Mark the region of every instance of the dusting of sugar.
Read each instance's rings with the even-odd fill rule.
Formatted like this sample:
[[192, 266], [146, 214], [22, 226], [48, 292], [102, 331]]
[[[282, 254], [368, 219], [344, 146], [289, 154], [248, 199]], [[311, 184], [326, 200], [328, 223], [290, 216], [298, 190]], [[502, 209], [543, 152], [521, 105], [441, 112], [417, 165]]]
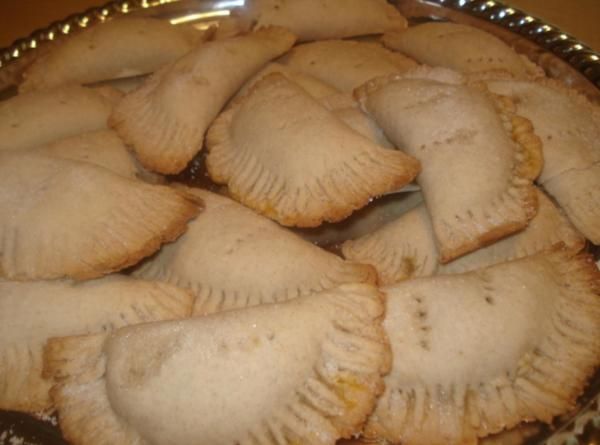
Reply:
[[0, 435], [0, 445], [32, 445], [27, 441], [22, 437], [16, 436], [12, 428], [4, 431]]
[[57, 417], [50, 412], [41, 411], [34, 414], [35, 417], [54, 426], [58, 426], [58, 422]]
[[24, 439], [21, 437], [12, 436], [9, 440], [9, 444], [12, 445], [24, 445]]

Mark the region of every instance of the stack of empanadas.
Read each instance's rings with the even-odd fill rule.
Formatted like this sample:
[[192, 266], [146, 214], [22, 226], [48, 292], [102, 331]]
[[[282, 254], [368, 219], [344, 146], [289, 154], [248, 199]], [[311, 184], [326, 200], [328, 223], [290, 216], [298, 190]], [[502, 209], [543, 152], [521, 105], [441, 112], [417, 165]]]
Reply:
[[[221, 28], [202, 32], [149, 18], [114, 19], [50, 47], [25, 71], [18, 95], [0, 103], [0, 409], [38, 414], [57, 411], [62, 435], [73, 445], [300, 445], [335, 445], [340, 439], [409, 445], [466, 445], [534, 420], [546, 422], [572, 409], [600, 361], [600, 273], [584, 246], [600, 242], [600, 111], [595, 104], [545, 76], [543, 71], [497, 38], [466, 25], [431, 23], [410, 27], [395, 8], [383, 0], [252, 0]], [[137, 87], [125, 94], [111, 87], [134, 75]]]

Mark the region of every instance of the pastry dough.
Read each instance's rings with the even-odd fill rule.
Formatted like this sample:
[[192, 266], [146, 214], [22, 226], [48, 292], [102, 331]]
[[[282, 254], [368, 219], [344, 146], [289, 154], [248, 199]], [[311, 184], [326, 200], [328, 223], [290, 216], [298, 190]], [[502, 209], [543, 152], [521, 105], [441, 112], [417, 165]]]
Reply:
[[86, 132], [107, 129], [107, 120], [115, 103], [121, 98], [121, 93], [114, 89], [107, 87], [93, 89], [77, 86], [71, 86], [46, 91], [21, 94], [5, 101], [0, 101], [0, 152], [4, 150], [18, 150], [34, 147], [67, 137]]
[[66, 281], [13, 282], [0, 280], [0, 409], [34, 412], [47, 411], [52, 405], [48, 393], [52, 383], [42, 377], [42, 354], [44, 345], [49, 337], [107, 332], [129, 324], [186, 317], [191, 313], [193, 297], [185, 291], [169, 285], [138, 280], [122, 276], [114, 275], [109, 277], [78, 284]]
[[368, 234], [359, 239], [345, 242], [342, 247], [343, 256], [349, 260], [372, 265], [377, 269], [380, 284], [392, 284], [412, 277], [427, 276], [436, 273], [445, 274], [470, 271], [506, 261], [531, 255], [561, 245], [577, 253], [585, 246], [585, 238], [574, 228], [563, 214], [544, 193], [538, 190], [537, 199], [539, 204], [538, 213], [524, 230], [443, 265], [436, 263], [438, 255], [429, 215], [424, 204], [418, 207], [378, 230]]
[[231, 200], [203, 190], [185, 188], [204, 202], [206, 208], [201, 215], [189, 224], [188, 231], [174, 243], [165, 246], [134, 273], [138, 276], [164, 281], [192, 290], [197, 298], [194, 311], [197, 315], [285, 300], [309, 294], [345, 283], [359, 282], [376, 283], [376, 276], [372, 267], [348, 262], [307, 242], [266, 218], [261, 216]]
[[364, 109], [372, 115], [388, 137], [395, 145], [421, 161], [423, 169], [417, 180], [422, 189], [440, 253], [440, 261], [444, 263], [524, 228], [537, 211], [536, 195], [532, 182], [539, 173], [542, 164], [540, 142], [528, 120], [514, 114], [511, 101], [507, 98], [496, 97], [480, 86], [462, 84], [457, 76], [452, 83], [440, 82], [441, 78], [453, 79], [450, 71], [443, 69], [419, 69], [403, 77], [398, 75], [372, 80], [357, 90], [356, 94]]
[[0, 276], [16, 280], [57, 278], [66, 276], [78, 279], [94, 278], [129, 266], [156, 251], [162, 243], [176, 239], [186, 228], [186, 222], [197, 214], [201, 208], [198, 199], [167, 187], [151, 185], [122, 177], [104, 168], [87, 163], [45, 156], [39, 153], [0, 153]]
[[328, 109], [347, 125], [354, 130], [379, 145], [391, 149], [395, 148], [393, 144], [388, 140], [383, 131], [371, 117], [362, 111], [358, 103], [349, 94], [343, 93], [337, 93], [320, 99], [321, 105]]
[[46, 351], [45, 371], [59, 380], [52, 393], [58, 409], [61, 428], [67, 440], [75, 445], [159, 443], [165, 445], [188, 445], [202, 443], [221, 445], [279, 444], [334, 445], [337, 439], [358, 433], [382, 388], [382, 376], [389, 368], [389, 348], [381, 326], [384, 308], [380, 293], [375, 288], [365, 285], [346, 285], [333, 290], [285, 302], [229, 311], [182, 321], [153, 323], [124, 328], [111, 335], [63, 338], [49, 342]]
[[385, 136], [383, 132], [371, 118], [360, 110], [356, 101], [349, 94], [343, 93], [331, 86], [308, 74], [304, 74], [279, 63], [270, 63], [248, 82], [244, 86], [237, 94], [233, 104], [248, 93], [257, 82], [272, 73], [279, 73], [302, 88], [325, 107], [331, 111], [341, 120], [356, 131], [370, 139], [374, 142], [388, 148], [394, 147]]
[[208, 172], [214, 181], [227, 184], [232, 195], [246, 205], [286, 225], [314, 227], [325, 221], [339, 221], [368, 203], [371, 198], [409, 183], [419, 171], [419, 162], [399, 151], [383, 149], [349, 128], [306, 93], [303, 89], [279, 74], [274, 73], [261, 80], [245, 98], [219, 116], [209, 131], [207, 139], [208, 154], [206, 160]]
[[248, 93], [256, 83], [271, 73], [279, 73], [283, 75], [288, 79], [304, 89], [309, 94], [313, 97], [318, 100], [335, 95], [340, 92], [336, 88], [323, 82], [311, 75], [302, 73], [277, 62], [272, 62], [267, 65], [247, 82], [239, 91], [236, 95], [236, 100], [248, 94]]
[[544, 75], [543, 70], [524, 56], [518, 54], [504, 42], [495, 36], [482, 30], [468, 25], [443, 22], [431, 22], [414, 26], [402, 31], [386, 34], [383, 38], [383, 43], [388, 47], [401, 52], [422, 63], [432, 66], [441, 66], [467, 73], [495, 70], [507, 71], [520, 78], [535, 77], [540, 77]]
[[428, 276], [434, 274], [438, 268], [438, 253], [429, 215], [425, 205], [422, 204], [409, 211], [375, 231], [366, 234], [361, 238], [346, 241], [342, 246], [342, 252], [345, 258], [374, 266], [377, 271], [380, 285], [388, 285], [413, 277]]
[[147, 74], [180, 57], [192, 49], [193, 45], [203, 37], [203, 33], [199, 32], [188, 26], [173, 26], [164, 20], [139, 17], [124, 17], [94, 26], [61, 41], [27, 67], [23, 74], [24, 79], [19, 88], [22, 91], [48, 89], [67, 84], [88, 84], [105, 80]]
[[577, 228], [595, 244], [600, 244], [600, 108], [573, 90], [569, 89], [555, 81], [547, 80], [532, 82], [509, 79], [488, 80], [487, 84], [491, 91], [512, 97], [516, 104], [516, 112], [530, 120], [543, 143], [544, 165], [538, 181], [557, 201]]
[[97, 131], [85, 133], [69, 137], [41, 146], [31, 149], [33, 152], [50, 156], [79, 161], [88, 162], [108, 169], [122, 176], [134, 179], [138, 178], [138, 175], [143, 175], [141, 167], [115, 132], [111, 130], [106, 129]]
[[478, 438], [512, 427], [524, 420], [541, 420], [548, 423], [555, 416], [574, 408], [576, 400], [599, 363], [600, 351], [600, 273], [588, 255], [571, 256], [561, 251], [531, 257], [456, 276], [441, 276], [411, 280], [383, 289], [387, 296], [385, 327], [391, 343], [394, 360], [392, 371], [385, 378], [386, 389], [366, 427], [365, 435], [408, 445], [443, 445], [476, 444]]
[[407, 21], [399, 12], [397, 8], [389, 4], [384, 0], [304, 0], [300, 2], [296, 0], [249, 0], [242, 15], [248, 20], [252, 21], [257, 28], [269, 25], [281, 26], [289, 29], [297, 35], [300, 41], [333, 39], [370, 34], [380, 34], [390, 30], [406, 29]]
[[283, 28], [268, 28], [246, 35], [202, 44], [185, 56], [155, 73], [138, 89], [127, 95], [116, 108], [110, 118], [110, 124], [128, 144], [132, 145], [137, 157], [146, 168], [160, 173], [171, 174], [180, 172], [202, 147], [205, 131], [227, 101], [245, 81], [257, 72], [269, 61], [284, 53], [294, 44], [295, 36]]
[[376, 42], [365, 42], [342, 40], [329, 40], [300, 45], [295, 47], [281, 59], [284, 64], [299, 72], [310, 75], [344, 92], [350, 92], [370, 79], [394, 73], [402, 73], [419, 66], [414, 60], [400, 54], [388, 50]]

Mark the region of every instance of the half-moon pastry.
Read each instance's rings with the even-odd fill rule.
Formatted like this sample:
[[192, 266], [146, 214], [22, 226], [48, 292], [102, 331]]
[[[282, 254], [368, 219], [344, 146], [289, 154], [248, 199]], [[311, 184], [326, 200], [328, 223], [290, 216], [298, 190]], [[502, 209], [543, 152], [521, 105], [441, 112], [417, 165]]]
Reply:
[[0, 409], [34, 412], [47, 411], [52, 405], [48, 392], [53, 384], [42, 377], [42, 354], [45, 343], [51, 337], [107, 332], [129, 324], [186, 317], [191, 313], [193, 297], [185, 291], [166, 284], [137, 280], [123, 276], [114, 275], [100, 279], [76, 284], [68, 281], [47, 281], [25, 282], [0, 281]]
[[496, 70], [507, 71], [520, 78], [535, 77], [543, 76], [543, 71], [524, 56], [519, 54], [497, 37], [480, 29], [468, 25], [443, 22], [429, 22], [384, 35], [383, 42], [387, 47], [401, 52], [424, 64], [432, 66], [441, 66], [468, 73]]
[[361, 109], [358, 103], [348, 93], [337, 93], [320, 99], [319, 102], [326, 108], [333, 112], [337, 117], [354, 130], [379, 145], [391, 149], [395, 148], [393, 144], [388, 140], [383, 131], [373, 119]]
[[385, 378], [386, 389], [365, 429], [365, 435], [408, 445], [452, 445], [477, 443], [477, 439], [513, 426], [524, 420], [549, 422], [552, 418], [573, 408], [588, 379], [600, 363], [600, 273], [588, 255], [574, 256], [558, 251], [509, 262], [464, 274], [415, 279], [382, 289], [388, 295], [384, 326], [391, 343], [394, 360], [392, 370]]
[[59, 381], [51, 392], [58, 408], [61, 429], [69, 442], [77, 445], [159, 443], [164, 445], [209, 443], [213, 445], [249, 444], [312, 445], [334, 445], [337, 439], [358, 433], [382, 388], [382, 376], [389, 368], [389, 349], [381, 325], [384, 310], [380, 293], [373, 287], [366, 285], [345, 285], [333, 290], [285, 302], [258, 306], [179, 321], [152, 323], [127, 327], [108, 335], [59, 338], [49, 341], [45, 356], [45, 371]]
[[537, 197], [539, 206], [537, 214], [524, 230], [442, 265], [437, 264], [438, 255], [430, 217], [424, 204], [418, 207], [381, 228], [358, 239], [345, 242], [342, 247], [344, 257], [353, 261], [373, 265], [377, 270], [380, 284], [389, 285], [412, 277], [427, 276], [435, 273], [444, 274], [470, 271], [513, 259], [524, 257], [561, 245], [575, 252], [580, 251], [585, 245], [585, 238], [577, 232], [561, 211], [557, 208], [545, 194], [538, 189]]
[[121, 98], [121, 93], [114, 89], [106, 87], [94, 89], [77, 86], [71, 86], [44, 91], [21, 94], [4, 101], [0, 101], [0, 151], [7, 150], [17, 150], [39, 146], [56, 140], [86, 132], [107, 129], [107, 121], [114, 105]]
[[532, 182], [538, 175], [542, 165], [540, 142], [528, 120], [514, 114], [511, 100], [490, 94], [483, 86], [462, 84], [457, 79], [452, 83], [441, 82], [436, 79], [452, 77], [446, 69], [418, 69], [404, 77], [395, 75], [370, 81], [355, 92], [364, 109], [372, 115], [388, 137], [395, 145], [421, 161], [422, 171], [418, 178], [431, 219], [440, 255], [439, 261], [444, 263], [524, 228], [537, 211], [536, 194]]
[[162, 243], [176, 239], [186, 228], [186, 222], [197, 214], [201, 207], [197, 198], [164, 186], [152, 185], [122, 177], [106, 169], [89, 163], [51, 157], [39, 154], [0, 152], [0, 276], [15, 280], [65, 278], [85, 279], [97, 277], [129, 266], [156, 251]]
[[371, 265], [377, 270], [379, 285], [385, 285], [393, 284], [412, 277], [428, 276], [434, 274], [438, 268], [438, 253], [429, 215], [425, 205], [421, 204], [375, 231], [366, 234], [361, 238], [346, 241], [342, 246], [342, 253], [345, 258]]
[[595, 244], [600, 244], [600, 108], [575, 91], [567, 88], [555, 81], [548, 80], [532, 82], [509, 79], [498, 79], [485, 82], [491, 91], [514, 98], [517, 113], [529, 119], [543, 142], [544, 165], [538, 181], [557, 201], [577, 228]]
[[135, 180], [141, 172], [141, 168], [133, 156], [129, 151], [123, 142], [114, 131], [107, 129], [101, 130], [80, 134], [55, 141], [45, 145], [31, 149], [33, 152], [50, 156], [79, 161], [88, 162], [108, 169], [122, 176], [127, 177]]
[[282, 63], [299, 72], [308, 74], [344, 92], [350, 92], [370, 79], [394, 73], [401, 73], [419, 66], [415, 61], [407, 57], [384, 48], [380, 43], [343, 40], [330, 40], [304, 44], [295, 47], [281, 59]]
[[371, 118], [361, 111], [356, 101], [348, 93], [342, 93], [335, 88], [308, 74], [302, 73], [279, 63], [270, 63], [243, 86], [230, 103], [233, 104], [249, 92], [256, 83], [271, 73], [279, 73], [302, 88], [339, 118], [356, 131], [375, 142], [388, 148], [394, 147], [385, 136], [383, 132]]
[[278, 62], [272, 62], [267, 65], [253, 77], [245, 83], [235, 96], [236, 100], [246, 95], [256, 83], [271, 73], [280, 73], [291, 81], [302, 87], [308, 93], [313, 97], [318, 100], [338, 94], [340, 91], [328, 84], [323, 82], [311, 75], [300, 72]]
[[167, 245], [135, 271], [136, 276], [168, 282], [190, 290], [197, 296], [194, 314], [203, 314], [285, 300], [332, 288], [344, 283], [376, 283], [376, 275], [370, 266], [348, 262], [307, 242], [272, 221], [229, 199], [204, 190], [196, 189], [184, 189], [202, 199], [205, 206], [203, 213], [189, 224], [187, 232], [174, 243]]
[[237, 200], [284, 225], [306, 227], [315, 227], [326, 221], [339, 221], [366, 204], [374, 197], [409, 183], [419, 171], [419, 163], [414, 159], [397, 151], [380, 147], [348, 127], [301, 88], [278, 73], [274, 73], [259, 81], [248, 95], [218, 117], [208, 132], [206, 166], [211, 177], [215, 182], [227, 184], [230, 192]]
[[267, 28], [247, 35], [201, 44], [194, 50], [175, 62], [163, 68], [150, 77], [140, 88], [127, 95], [117, 106], [110, 118], [110, 124], [127, 143], [131, 145], [142, 165], [153, 171], [168, 174], [179, 173], [202, 147], [205, 131], [231, 96], [242, 86], [245, 81], [261, 69], [266, 63], [287, 51], [295, 43], [295, 36], [283, 28]]
[[252, 21], [256, 28], [272, 25], [280, 26], [290, 29], [301, 41], [333, 39], [371, 34], [380, 34], [388, 31], [406, 28], [408, 21], [399, 13], [398, 9], [384, 0], [304, 0], [300, 2], [292, 0], [249, 0], [246, 5], [246, 9], [242, 14], [246, 19]]
[[190, 51], [195, 43], [204, 35], [188, 26], [173, 26], [166, 21], [152, 18], [134, 17], [125, 17], [112, 20], [107, 23], [94, 26], [59, 42], [46, 53], [36, 59], [23, 73], [24, 80], [19, 87], [20, 91], [25, 91], [47, 89], [66, 84], [88, 84], [110, 79], [135, 76], [152, 72]]

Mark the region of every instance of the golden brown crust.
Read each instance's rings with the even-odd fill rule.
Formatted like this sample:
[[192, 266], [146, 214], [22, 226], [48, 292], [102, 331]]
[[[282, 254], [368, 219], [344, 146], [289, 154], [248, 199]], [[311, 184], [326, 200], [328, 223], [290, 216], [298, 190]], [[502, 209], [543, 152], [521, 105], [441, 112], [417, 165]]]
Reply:
[[341, 220], [365, 205], [375, 196], [397, 189], [410, 182], [420, 170], [420, 162], [400, 152], [384, 149], [350, 129], [303, 90], [278, 73], [273, 73], [260, 80], [241, 101], [219, 116], [208, 132], [207, 145], [209, 152], [206, 162], [208, 172], [215, 182], [227, 184], [231, 195], [244, 204], [283, 224], [304, 227], [315, 227], [326, 221], [333, 222]]
[[301, 2], [291, 1], [282, 2], [278, 0], [253, 0], [248, 2], [247, 7], [242, 10], [241, 15], [255, 24], [255, 29], [271, 25], [281, 26], [289, 29], [297, 35], [300, 41], [307, 41], [333, 39], [372, 34], [380, 34], [387, 31], [406, 28], [408, 22], [400, 13], [398, 8], [384, 0], [305, 0]]
[[[383, 438], [408, 445], [447, 445], [476, 443], [478, 438], [515, 426], [521, 421], [540, 420], [547, 422], [573, 408], [586, 383], [596, 368], [600, 351], [600, 274], [591, 257], [585, 254], [574, 256], [570, 252], [556, 251], [454, 277], [435, 277], [428, 280], [441, 280], [443, 289], [433, 290], [432, 281], [417, 280], [406, 283], [411, 290], [402, 294], [388, 288], [388, 313], [397, 314], [398, 310], [391, 305], [401, 302], [408, 305], [414, 299], [415, 320], [431, 324], [424, 335], [425, 344], [412, 349], [406, 344], [405, 359], [414, 362], [415, 352], [428, 364], [433, 350], [442, 355], [449, 347], [456, 360], [443, 371], [427, 368], [427, 377], [415, 379], [405, 364], [402, 372], [393, 369], [386, 383], [386, 390], [364, 433], [369, 438]], [[482, 300], [481, 309], [465, 308], [460, 311], [466, 316], [495, 314], [480, 327], [475, 339], [471, 330], [480, 322], [465, 317], [464, 328], [452, 329], [456, 321], [441, 314], [452, 309], [442, 309], [445, 293], [457, 290], [475, 303]], [[495, 336], [488, 337], [496, 329], [503, 330], [504, 320], [494, 329], [495, 318], [514, 321], [502, 345], [495, 345]], [[491, 354], [490, 348], [497, 348], [497, 357], [509, 358], [509, 363], [490, 365], [496, 358], [490, 357], [488, 362], [480, 362], [476, 354]], [[398, 323], [386, 321], [386, 329], [391, 338], [394, 353], [403, 349], [395, 342], [391, 327], [403, 331]], [[526, 319], [512, 307], [526, 303], [522, 308], [536, 316], [535, 320]], [[474, 344], [486, 350], [472, 350]], [[443, 334], [434, 334], [441, 327]], [[461, 340], [457, 347], [451, 344]]]
[[[435, 69], [422, 67], [404, 75], [393, 75], [372, 80], [355, 91], [355, 95], [364, 109], [372, 114], [397, 146], [402, 147], [402, 142], [391, 126], [395, 118], [382, 116], [389, 113], [390, 102], [385, 102], [380, 99], [386, 87], [402, 80], [415, 81], [423, 80], [453, 91], [457, 88], [461, 88], [465, 97], [471, 96], [492, 104], [503, 127], [503, 131], [509, 135], [508, 141], [503, 141], [504, 158], [508, 159], [507, 148], [515, 149], [512, 158], [512, 166], [506, 173], [506, 185], [498, 184], [499, 191], [480, 205], [465, 209], [452, 210], [452, 215], [437, 215], [438, 210], [428, 203], [438, 243], [441, 263], [445, 263], [524, 228], [537, 211], [537, 200], [532, 181], [541, 169], [541, 143], [534, 133], [531, 125], [526, 119], [516, 116], [513, 111], [514, 106], [509, 98], [500, 98], [488, 92], [482, 84], [475, 83], [461, 87], [465, 79], [458, 74], [446, 69]], [[417, 147], [408, 146], [404, 148], [416, 157], [430, 156], [422, 159], [424, 166], [423, 175], [417, 180], [422, 183], [426, 174], [430, 178], [436, 173], [429, 169], [428, 160], [433, 159], [436, 149], [432, 149], [423, 156]], [[470, 160], [466, 158], [462, 164], [456, 157], [453, 165], [436, 166], [440, 168], [456, 168], [461, 175], [465, 175], [463, 164]], [[434, 140], [433, 145], [442, 147], [456, 143], [451, 139]], [[483, 160], [488, 155], [480, 150], [475, 150], [478, 157]], [[426, 203], [434, 190], [424, 190]], [[423, 98], [424, 102], [413, 106], [432, 106]], [[444, 95], [454, 93], [440, 93], [439, 99], [430, 100], [443, 100]], [[436, 187], [435, 194], [442, 196], [442, 191]], [[456, 209], [461, 206], [457, 202]], [[460, 137], [460, 131], [455, 134]], [[371, 103], [371, 96], [375, 97]], [[490, 168], [497, 167], [490, 164]], [[460, 199], [454, 195], [453, 199]]]
[[[243, 83], [269, 61], [283, 53], [293, 45], [296, 37], [286, 29], [271, 27], [241, 36], [202, 44], [178, 60], [164, 67], [149, 78], [141, 87], [125, 96], [112, 113], [109, 123], [132, 148], [144, 167], [163, 174], [179, 173], [202, 147], [205, 131], [227, 101]], [[234, 65], [238, 65], [235, 71], [229, 68]]]
[[[60, 424], [66, 438], [76, 444], [140, 444], [141, 437], [155, 439], [164, 433], [148, 427], [142, 433], [135, 411], [149, 408], [129, 405], [123, 410], [122, 399], [126, 393], [135, 398], [136, 391], [145, 391], [144, 385], [152, 383], [138, 377], [145, 376], [137, 361], [147, 358], [146, 352], [156, 359], [163, 373], [172, 372], [171, 354], [186, 354], [198, 350], [198, 341], [211, 350], [214, 340], [243, 355], [253, 363], [266, 353], [268, 358], [272, 346], [246, 349], [222, 337], [224, 328], [235, 334], [249, 322], [259, 326], [256, 335], [268, 334], [276, 346], [279, 338], [292, 346], [298, 343], [298, 354], [310, 354], [303, 359], [315, 362], [310, 364], [273, 361], [273, 365], [282, 368], [277, 382], [270, 381], [269, 385], [279, 397], [272, 401], [271, 389], [260, 390], [259, 403], [265, 404], [266, 410], [247, 414], [254, 420], [240, 429], [238, 425], [227, 426], [223, 433], [240, 445], [292, 445], [296, 444], [331, 445], [340, 437], [350, 437], [358, 432], [383, 388], [381, 375], [388, 371], [391, 361], [388, 343], [381, 324], [384, 311], [382, 296], [374, 287], [362, 285], [347, 285], [334, 290], [291, 302], [248, 309], [242, 312], [233, 311], [176, 323], [147, 324], [120, 331], [110, 337], [102, 335], [53, 339], [48, 344], [45, 355], [45, 372], [57, 381], [52, 394], [58, 408]], [[212, 433], [213, 423], [183, 426], [180, 444], [194, 443]], [[166, 378], [173, 393], [156, 395], [167, 404], [170, 397], [179, 401], [188, 384], [170, 381], [166, 375], [154, 376], [149, 380]], [[213, 395], [235, 410], [246, 408], [236, 406], [228, 384], [213, 387]], [[190, 365], [217, 385], [219, 378], [206, 366], [198, 365], [198, 359], [191, 357]], [[253, 385], [264, 385], [263, 377], [246, 375], [243, 385], [254, 393]], [[176, 344], [169, 354], [152, 355], [157, 343]], [[200, 413], [214, 409], [210, 401], [200, 399], [195, 406]], [[311, 317], [312, 331], [304, 332], [294, 323], [305, 325], [306, 317]], [[317, 343], [316, 348], [300, 346], [309, 339]], [[183, 343], [182, 334], [193, 337], [193, 343]], [[122, 392], [108, 396], [117, 384]], [[223, 426], [222, 416], [218, 415], [214, 419]], [[150, 346], [146, 343], [149, 338], [156, 340]], [[276, 351], [277, 355], [291, 353], [288, 351]], [[160, 423], [165, 419], [149, 419]], [[287, 322], [277, 321], [282, 316]]]
[[48, 393], [52, 383], [42, 376], [43, 359], [42, 353], [45, 342], [49, 337], [106, 332], [130, 324], [158, 320], [184, 318], [190, 315], [193, 304], [193, 296], [186, 291], [166, 284], [133, 279], [125, 276], [113, 275], [101, 279], [78, 283], [67, 281], [0, 281], [0, 409], [33, 412], [43, 412], [53, 409]]
[[156, 255], [146, 261], [133, 272], [136, 276], [167, 282], [192, 291], [196, 298], [194, 314], [199, 315], [269, 303], [279, 302], [308, 295], [347, 283], [376, 283], [377, 275], [371, 266], [346, 261], [304, 240], [270, 220], [231, 200], [201, 189], [192, 189], [181, 186], [177, 187], [199, 197], [205, 204], [205, 212], [189, 224], [187, 233], [174, 243], [163, 247]]
[[532, 78], [544, 76], [543, 70], [523, 55], [518, 53], [495, 35], [472, 26], [447, 22], [434, 21], [413, 26], [405, 30], [387, 33], [383, 36], [383, 42], [387, 47], [404, 53], [424, 64], [432, 66], [442, 66], [466, 73], [496, 70], [506, 70], [522, 78]]
[[0, 275], [15, 280], [60, 278], [65, 276], [82, 280], [101, 276], [134, 264], [157, 250], [162, 243], [172, 241], [185, 231], [188, 221], [199, 213], [202, 207], [198, 198], [169, 187], [151, 185], [121, 177], [103, 168], [86, 163], [56, 158], [30, 153], [3, 155], [0, 189], [12, 191], [0, 195], [7, 212], [0, 215], [1, 248]]

